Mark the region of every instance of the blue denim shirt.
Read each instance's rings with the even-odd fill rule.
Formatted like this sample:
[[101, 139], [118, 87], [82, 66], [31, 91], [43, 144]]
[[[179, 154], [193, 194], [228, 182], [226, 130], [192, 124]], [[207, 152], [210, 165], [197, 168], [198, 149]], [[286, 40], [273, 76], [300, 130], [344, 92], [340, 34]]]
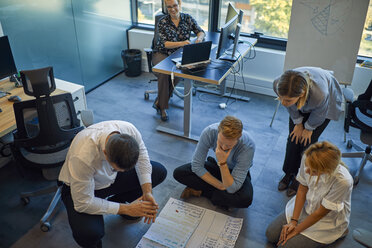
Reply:
[[[327, 119], [334, 120], [338, 120], [342, 112], [341, 106], [342, 104], [342, 90], [337, 80], [330, 71], [315, 67], [300, 67], [293, 70], [303, 72], [308, 72], [313, 83], [309, 91], [309, 94], [305, 104], [301, 109], [297, 109], [296, 104], [286, 107], [293, 122], [296, 124], [302, 123], [303, 117], [300, 113], [310, 113], [310, 116], [303, 126], [308, 130], [313, 130], [322, 124]], [[276, 94], [277, 94], [277, 83], [279, 79], [278, 77], [274, 82], [273, 87]]]
[[[246, 178], [247, 174], [249, 170], [252, 165], [253, 157], [255, 149], [255, 144], [252, 138], [249, 133], [243, 130], [242, 135], [237, 143], [233, 148], [228, 157], [227, 162], [229, 168], [232, 169], [231, 174], [234, 180], [233, 184], [225, 190], [229, 193], [234, 193], [240, 189]], [[215, 152], [217, 144], [218, 128], [219, 123], [215, 123], [205, 128], [202, 133], [193, 156], [192, 163], [191, 162], [193, 172], [200, 177], [204, 175], [207, 171], [204, 166], [208, 153], [209, 149], [211, 149]]]

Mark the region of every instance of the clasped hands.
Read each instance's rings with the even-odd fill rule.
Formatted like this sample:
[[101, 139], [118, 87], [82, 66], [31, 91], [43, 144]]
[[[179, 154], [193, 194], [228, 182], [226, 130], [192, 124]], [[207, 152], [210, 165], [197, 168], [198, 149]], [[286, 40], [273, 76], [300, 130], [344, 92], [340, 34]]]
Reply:
[[311, 138], [313, 131], [305, 129], [302, 123], [298, 124], [296, 124], [293, 130], [290, 134], [291, 140], [293, 143], [294, 139], [296, 144], [301, 143], [299, 144], [303, 143], [304, 146], [311, 143]]
[[146, 193], [141, 196], [141, 197], [130, 203], [126, 205], [126, 210], [123, 212], [119, 212], [119, 214], [124, 214], [135, 217], [139, 216], [140, 217], [145, 217], [144, 222], [145, 223], [150, 224], [151, 222], [155, 222], [157, 211], [159, 207], [154, 198], [152, 194], [153, 193]]
[[296, 230], [297, 223], [292, 221], [289, 224], [283, 225], [280, 235], [279, 242], [278, 240], [277, 246], [283, 245], [290, 239], [298, 234], [298, 233]]

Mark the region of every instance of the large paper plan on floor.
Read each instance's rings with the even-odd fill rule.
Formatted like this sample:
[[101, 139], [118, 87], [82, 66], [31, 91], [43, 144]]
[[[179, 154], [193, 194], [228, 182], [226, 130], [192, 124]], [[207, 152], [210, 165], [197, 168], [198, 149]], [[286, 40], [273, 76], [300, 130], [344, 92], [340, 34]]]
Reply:
[[182, 247], [193, 248], [197, 247], [204, 248], [229, 248], [234, 246], [242, 226], [243, 218], [235, 218], [182, 201], [170, 198], [159, 215], [138, 244], [136, 248], [184, 248]]

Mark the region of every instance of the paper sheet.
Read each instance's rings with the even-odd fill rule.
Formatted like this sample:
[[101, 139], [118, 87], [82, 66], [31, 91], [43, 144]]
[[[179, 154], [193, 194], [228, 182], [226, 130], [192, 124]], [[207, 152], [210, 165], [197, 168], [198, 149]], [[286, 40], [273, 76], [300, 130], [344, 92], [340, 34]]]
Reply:
[[190, 248], [198, 247], [203, 248], [229, 248], [234, 246], [242, 226], [243, 219], [230, 217], [223, 214], [174, 199], [171, 197], [155, 221], [138, 244], [136, 248], [162, 248], [166, 247], [177, 248], [181, 248], [185, 247]]

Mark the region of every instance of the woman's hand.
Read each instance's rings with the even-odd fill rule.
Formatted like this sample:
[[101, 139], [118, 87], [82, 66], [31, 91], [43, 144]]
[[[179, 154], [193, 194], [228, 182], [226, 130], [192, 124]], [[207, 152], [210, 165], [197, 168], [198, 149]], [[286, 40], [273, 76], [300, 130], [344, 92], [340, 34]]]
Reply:
[[301, 143], [304, 143], [304, 146], [306, 146], [306, 144], [310, 144], [311, 142], [311, 138], [313, 131], [312, 131], [305, 129], [304, 129], [301, 136]]
[[182, 43], [181, 47], [182, 46], [188, 45], [192, 43], [188, 40], [184, 40], [186, 41], [181, 41], [181, 45]]
[[292, 221], [289, 224], [283, 225], [279, 240], [276, 246], [283, 245], [291, 238], [298, 234], [295, 229], [296, 229], [297, 223], [298, 222]]
[[291, 141], [292, 143], [295, 139], [295, 144], [298, 144], [298, 142], [301, 138], [302, 137], [302, 133], [304, 130], [303, 124], [301, 122], [300, 124], [296, 124], [293, 130], [290, 135], [290, 137], [292, 137]]

